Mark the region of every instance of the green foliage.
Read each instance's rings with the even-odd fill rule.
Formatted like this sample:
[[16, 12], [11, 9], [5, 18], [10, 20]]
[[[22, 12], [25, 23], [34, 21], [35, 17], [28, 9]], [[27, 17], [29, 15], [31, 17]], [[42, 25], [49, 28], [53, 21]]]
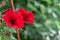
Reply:
[[[35, 17], [34, 20], [35, 18], [35, 23], [33, 25], [27, 24], [29, 25], [26, 24], [24, 29], [20, 30], [20, 34], [21, 40], [60, 40], [59, 36], [60, 38], [60, 0], [14, 0], [15, 10], [16, 11], [21, 7], [25, 8], [27, 11], [32, 11], [34, 13]], [[7, 24], [6, 26], [4, 22], [3, 21], [0, 25], [0, 40], [17, 40], [16, 33], [16, 31], [15, 30], [8, 27], [7, 28]], [[11, 8], [11, 4], [9, 0], [4, 0], [6, 3], [4, 6], [0, 7], [0, 14], [1, 14], [6, 10], [10, 8]], [[2, 2], [2, 0], [0, 0], [0, 5]], [[1, 18], [1, 17], [0, 16], [0, 18]], [[8, 33], [8, 34], [7, 35], [7, 33]]]

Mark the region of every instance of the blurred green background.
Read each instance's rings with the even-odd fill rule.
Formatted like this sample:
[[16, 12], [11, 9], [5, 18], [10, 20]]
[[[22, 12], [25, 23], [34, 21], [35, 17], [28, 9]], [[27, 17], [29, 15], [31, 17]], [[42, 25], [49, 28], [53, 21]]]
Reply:
[[[33, 12], [35, 16], [34, 21], [35, 19], [35, 23], [33, 25], [27, 24], [25, 24], [25, 28], [21, 30], [20, 29], [20, 34], [21, 40], [60, 40], [60, 0], [14, 0], [15, 10], [16, 11], [18, 11], [19, 8], [22, 7], [28, 11], [32, 11]], [[4, 22], [3, 22], [1, 23], [0, 24], [0, 40], [17, 40], [16, 31], [15, 30], [8, 27], [7, 28], [7, 24], [6, 26]], [[0, 21], [2, 18], [2, 13], [8, 9], [11, 8], [11, 4], [9, 0], [0, 0]]]

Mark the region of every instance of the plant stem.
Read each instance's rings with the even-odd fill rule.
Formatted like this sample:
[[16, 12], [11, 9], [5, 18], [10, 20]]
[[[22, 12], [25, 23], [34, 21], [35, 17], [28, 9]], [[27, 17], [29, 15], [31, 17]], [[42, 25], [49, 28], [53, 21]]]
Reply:
[[19, 40], [20, 40], [19, 30], [17, 29], [16, 30], [17, 35], [18, 39]]
[[14, 5], [13, 0], [9, 0], [11, 1], [12, 8], [14, 12]]
[[[16, 31], [18, 40], [20, 40], [19, 30], [17, 28]], [[14, 5], [13, 0], [9, 0], [11, 1], [12, 8], [14, 12]]]

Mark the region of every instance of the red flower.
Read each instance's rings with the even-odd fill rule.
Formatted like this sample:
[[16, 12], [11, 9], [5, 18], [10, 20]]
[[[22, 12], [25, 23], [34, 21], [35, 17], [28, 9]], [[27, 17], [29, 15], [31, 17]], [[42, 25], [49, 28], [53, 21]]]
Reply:
[[8, 9], [10, 10], [6, 11], [4, 17], [3, 17], [6, 24], [10, 27], [16, 29], [24, 28], [24, 24], [22, 15], [20, 14], [19, 16], [19, 13], [20, 12], [16, 13], [12, 10]]
[[34, 16], [32, 12], [25, 11], [23, 8], [21, 8], [18, 10], [19, 14], [20, 12], [22, 16], [23, 16], [25, 24], [26, 23], [28, 23], [33, 24], [34, 22]]

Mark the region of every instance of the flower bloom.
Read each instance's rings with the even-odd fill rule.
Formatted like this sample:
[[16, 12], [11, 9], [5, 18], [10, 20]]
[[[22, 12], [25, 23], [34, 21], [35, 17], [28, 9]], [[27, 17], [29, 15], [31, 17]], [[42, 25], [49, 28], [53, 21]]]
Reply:
[[15, 29], [19, 29], [24, 28], [24, 23], [31, 24], [35, 23], [34, 22], [34, 16], [32, 12], [29, 12], [25, 10], [22, 8], [21, 8], [17, 11], [19, 12], [14, 12], [14, 11], [10, 9], [4, 12], [4, 14], [5, 14], [3, 18], [4, 18], [4, 22], [10, 27]]
[[17, 13], [10, 9], [8, 10], [3, 14], [5, 14], [3, 18], [4, 18], [4, 22], [10, 27], [16, 29], [24, 28], [24, 23], [22, 15], [21, 14], [20, 16], [18, 11]]
[[35, 23], [34, 22], [34, 16], [32, 12], [29, 12], [25, 10], [22, 8], [21, 7], [18, 11], [20, 15], [20, 12], [23, 17], [24, 23], [31, 24]]

